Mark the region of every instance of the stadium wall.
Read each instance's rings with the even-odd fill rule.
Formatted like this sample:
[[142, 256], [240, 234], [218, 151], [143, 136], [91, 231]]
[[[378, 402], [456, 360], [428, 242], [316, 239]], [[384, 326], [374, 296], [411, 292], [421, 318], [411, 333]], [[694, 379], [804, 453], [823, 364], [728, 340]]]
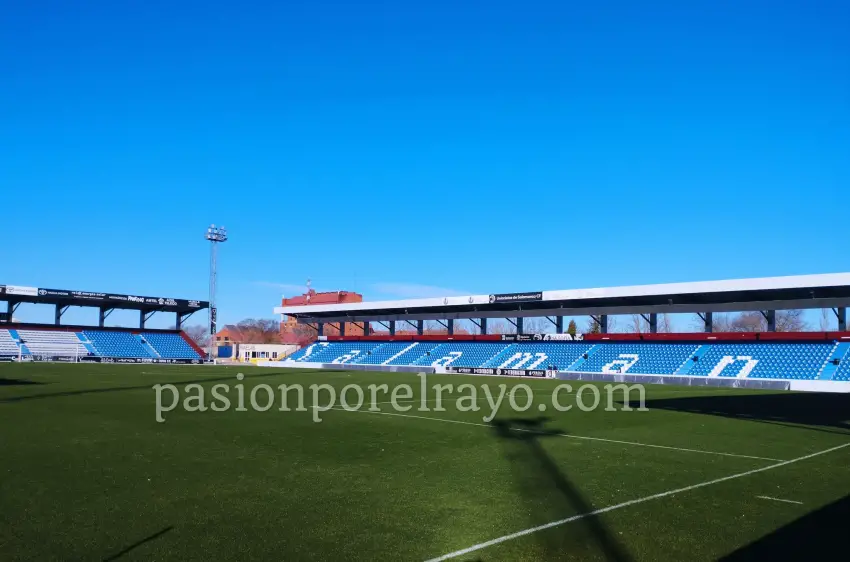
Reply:
[[[560, 380], [571, 380], [593, 382], [711, 387], [812, 392], [850, 393], [850, 382], [809, 380], [747, 379], [720, 377], [693, 377], [678, 375], [639, 375], [591, 373], [568, 371], [558, 371], [554, 377]], [[391, 372], [440, 374], [460, 374], [478, 376], [525, 378], [543, 378], [543, 370], [525, 372], [529, 374], [519, 374], [523, 370], [511, 369], [481, 369], [469, 368], [460, 373], [444, 367], [367, 365], [336, 363], [311, 363], [307, 362], [289, 363], [278, 361], [258, 361], [256, 366], [284, 368]]]
[[393, 372], [421, 373], [422, 372], [432, 374], [436, 372], [435, 367], [413, 366], [398, 365], [394, 366], [345, 364], [300, 362], [296, 363], [287, 363], [280, 361], [257, 361], [256, 365], [260, 367], [292, 368], [305, 369], [341, 370], [364, 371]]

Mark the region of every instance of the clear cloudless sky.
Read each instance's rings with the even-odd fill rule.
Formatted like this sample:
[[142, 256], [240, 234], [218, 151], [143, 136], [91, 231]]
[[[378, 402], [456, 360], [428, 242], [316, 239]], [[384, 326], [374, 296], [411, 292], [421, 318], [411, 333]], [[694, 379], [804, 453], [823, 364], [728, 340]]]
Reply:
[[[848, 271], [846, 246], [850, 192], [850, 3], [840, 0], [586, 1], [536, 0], [350, 2], [341, 0], [80, 2], [36, 0], [5, 3], [0, 18], [0, 283], [192, 298], [207, 296], [208, 246], [202, 236], [208, 223], [224, 224], [232, 237], [220, 250], [220, 322], [270, 315], [281, 294], [294, 295], [309, 277], [317, 290], [355, 289], [370, 299], [553, 289]], [[48, 320], [53, 310], [21, 307], [23, 319]], [[70, 320], [93, 322], [96, 312], [73, 312]]]

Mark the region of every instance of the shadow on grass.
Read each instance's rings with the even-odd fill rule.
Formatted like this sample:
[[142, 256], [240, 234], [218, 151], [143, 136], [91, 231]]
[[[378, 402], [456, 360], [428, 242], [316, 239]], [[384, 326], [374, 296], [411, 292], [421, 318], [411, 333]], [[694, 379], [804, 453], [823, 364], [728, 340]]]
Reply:
[[128, 554], [135, 549], [164, 535], [172, 530], [174, 526], [168, 526], [161, 530], [130, 545], [119, 552], [103, 559], [103, 562], [112, 562]]
[[[826, 393], [805, 393], [784, 392], [780, 393], [738, 394], [727, 393], [701, 396], [649, 399], [644, 403], [650, 410], [654, 409], [706, 414], [783, 425], [801, 425], [842, 430], [834, 433], [847, 433], [850, 429], [850, 394]], [[633, 401], [629, 404], [633, 407], [639, 406]]]
[[[154, 380], [150, 383], [145, 385], [123, 386], [66, 391], [51, 393], [46, 393], [22, 396], [9, 397], [0, 399], [0, 404], [45, 399], [56, 397], [64, 397], [82, 395], [106, 393], [140, 390], [150, 390], [154, 384], [171, 384], [177, 386], [195, 383], [200, 384], [211, 383], [225, 381], [237, 381], [235, 374], [226, 377], [204, 378], [197, 378], [179, 381], [170, 381]], [[283, 372], [270, 372], [272, 373], [258, 374], [246, 376], [242, 382], [246, 382], [256, 378], [264, 378], [284, 375], [289, 373]]]
[[[515, 471], [521, 493], [526, 497], [531, 510], [537, 512], [541, 504], [548, 504], [550, 513], [543, 513], [549, 520], [536, 523], [540, 524], [566, 517], [571, 512], [577, 515], [592, 512], [594, 508], [570, 481], [542, 447], [540, 440], [552, 436], [563, 436], [563, 431], [549, 430], [544, 427], [549, 418], [536, 418], [498, 419], [490, 423], [499, 438], [517, 444], [517, 447], [509, 447], [506, 456]], [[596, 515], [577, 520], [575, 525], [581, 525], [594, 540], [606, 560], [624, 562], [632, 560], [631, 556]], [[550, 531], [537, 534], [545, 548], [557, 558], [562, 557], [568, 544]]]
[[841, 499], [804, 516], [721, 559], [726, 562], [742, 562], [754, 560], [824, 560], [840, 557], [840, 553], [846, 551], [847, 539], [844, 530], [847, 521], [850, 521], [850, 494]]
[[0, 387], [5, 386], [18, 386], [37, 385], [41, 385], [45, 384], [45, 383], [20, 379], [14, 379], [0, 378]]

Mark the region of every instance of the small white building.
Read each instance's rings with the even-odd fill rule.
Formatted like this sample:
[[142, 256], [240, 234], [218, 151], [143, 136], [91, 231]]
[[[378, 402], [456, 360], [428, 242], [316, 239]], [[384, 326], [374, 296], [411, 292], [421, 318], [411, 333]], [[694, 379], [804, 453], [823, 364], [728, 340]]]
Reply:
[[291, 344], [235, 344], [236, 349], [234, 355], [235, 359], [242, 362], [250, 362], [254, 363], [258, 360], [269, 360], [273, 361], [282, 359], [298, 350], [299, 346]]

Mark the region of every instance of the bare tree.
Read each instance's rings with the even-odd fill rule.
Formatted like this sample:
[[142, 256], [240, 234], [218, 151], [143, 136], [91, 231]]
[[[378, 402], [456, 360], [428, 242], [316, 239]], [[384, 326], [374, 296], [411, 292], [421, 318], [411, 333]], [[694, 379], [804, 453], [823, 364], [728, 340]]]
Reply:
[[428, 320], [423, 322], [423, 333], [430, 334], [447, 334], [447, 330], [448, 329], [435, 320]]
[[[768, 330], [767, 322], [761, 312], [757, 311], [748, 311], [740, 314], [729, 322], [729, 331], [742, 332], [763, 332]], [[775, 327], [777, 332], [797, 332], [807, 330], [807, 325], [804, 319], [802, 310], [783, 310], [781, 311], [776, 311], [776, 325]]]
[[826, 308], [822, 308], [819, 323], [820, 331], [829, 331], [830, 327], [830, 309]]
[[[601, 332], [601, 324], [591, 315], [586, 325], [585, 333], [597, 334]], [[619, 323], [616, 316], [607, 315], [607, 333], [616, 333], [619, 327]]]
[[[274, 319], [245, 319], [236, 324], [236, 327], [242, 335], [243, 343], [276, 343], [280, 341], [280, 325], [278, 321]], [[335, 327], [337, 334], [340, 329]]]
[[658, 315], [657, 331], [660, 333], [672, 333], [674, 330], [673, 322], [669, 313], [663, 313]]
[[713, 331], [721, 333], [733, 331], [731, 325], [731, 319], [729, 315], [724, 313], [720, 313], [718, 314], [714, 314], [712, 321], [713, 327]]
[[295, 343], [302, 347], [316, 340], [318, 333], [317, 326], [314, 324], [299, 324], [292, 326], [292, 332], [295, 337]]
[[546, 333], [549, 324], [549, 321], [543, 318], [534, 317], [524, 318], [523, 327], [524, 334], [541, 334]]
[[488, 333], [493, 334], [505, 334], [512, 333], [514, 331], [507, 321], [503, 320], [495, 320], [488, 323]]
[[729, 324], [730, 330], [734, 332], [760, 332], [767, 331], [767, 324], [761, 313], [757, 311], [747, 311], [749, 312], [744, 312], [731, 319]]
[[194, 325], [183, 328], [183, 330], [186, 335], [195, 342], [198, 346], [203, 347], [209, 345], [211, 339], [208, 327], [203, 325]]
[[632, 333], [642, 334], [649, 331], [649, 326], [645, 319], [639, 314], [635, 314], [631, 316], [630, 331]]
[[798, 332], [805, 331], [808, 327], [804, 317], [804, 310], [794, 309], [796, 310], [791, 310], [777, 311], [776, 316], [776, 331], [783, 332]]

